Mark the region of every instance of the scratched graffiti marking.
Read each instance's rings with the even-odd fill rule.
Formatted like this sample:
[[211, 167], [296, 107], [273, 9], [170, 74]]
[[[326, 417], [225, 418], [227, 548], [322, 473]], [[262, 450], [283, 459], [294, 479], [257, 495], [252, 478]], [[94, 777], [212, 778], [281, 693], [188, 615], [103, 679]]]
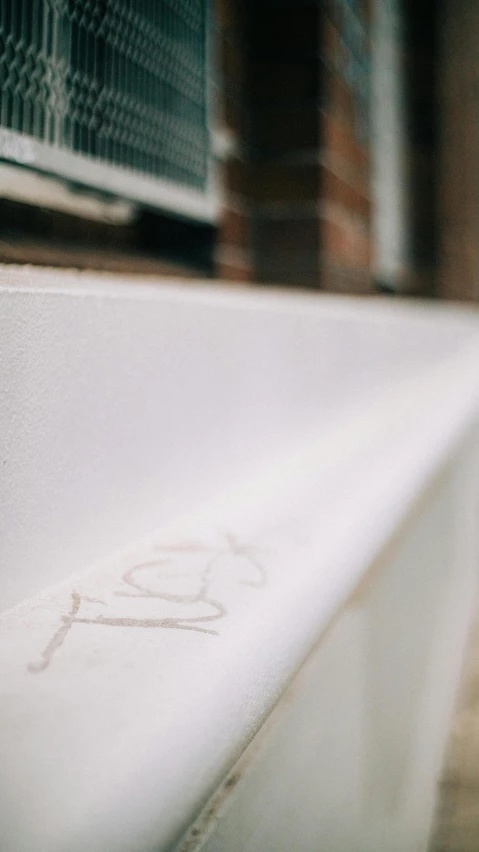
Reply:
[[74, 625], [115, 627], [171, 629], [196, 632], [212, 636], [219, 636], [218, 622], [227, 615], [227, 608], [221, 596], [235, 584], [258, 588], [265, 584], [265, 570], [258, 556], [258, 548], [240, 543], [232, 534], [225, 534], [223, 543], [216, 548], [197, 542], [155, 546], [145, 560], [129, 567], [109, 590], [108, 600], [93, 597], [72, 589], [70, 610], [62, 616], [60, 625], [42, 652], [39, 660], [29, 664], [28, 669], [31, 673], [43, 672], [50, 664], [55, 654], [63, 645]]

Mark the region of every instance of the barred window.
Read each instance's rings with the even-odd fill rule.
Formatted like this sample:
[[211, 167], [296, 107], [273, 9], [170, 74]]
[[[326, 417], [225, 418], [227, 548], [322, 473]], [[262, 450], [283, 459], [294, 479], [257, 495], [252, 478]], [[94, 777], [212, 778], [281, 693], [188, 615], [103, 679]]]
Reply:
[[167, 210], [172, 209], [207, 221], [211, 213], [211, 155], [208, 94], [208, 55], [209, 13], [207, 0], [0, 0], [0, 160], [12, 161], [92, 187]]

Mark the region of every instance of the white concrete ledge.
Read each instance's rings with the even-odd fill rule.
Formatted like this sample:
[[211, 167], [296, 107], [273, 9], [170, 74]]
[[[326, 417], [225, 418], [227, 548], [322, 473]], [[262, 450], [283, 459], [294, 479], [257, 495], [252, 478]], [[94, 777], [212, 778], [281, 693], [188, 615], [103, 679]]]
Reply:
[[[301, 407], [291, 390], [302, 376], [290, 370], [290, 360], [299, 357], [298, 369], [318, 370], [317, 394], [325, 403], [314, 410], [310, 397], [315, 381], [301, 385], [303, 422], [290, 412], [289, 430], [276, 434], [274, 453], [266, 452], [279, 410], [274, 406], [256, 418], [262, 442], [249, 431], [235, 467], [221, 431], [246, 429], [246, 417], [256, 417], [247, 395], [227, 423], [213, 423], [206, 439], [228, 461], [231, 487], [221, 477], [214, 479], [214, 488], [197, 491], [196, 508], [187, 501], [174, 519], [164, 512], [158, 531], [74, 577], [68, 562], [58, 585], [36, 594], [0, 616], [0, 834], [2, 851], [51, 852], [169, 850], [182, 836], [271, 711], [324, 630], [401, 527], [433, 480], [474, 433], [479, 411], [479, 327], [475, 316], [460, 312], [247, 292], [167, 287], [162, 292], [129, 284], [112, 293], [109, 286], [74, 278], [59, 283], [42, 276], [20, 285], [13, 275], [0, 299], [5, 324], [20, 321], [16, 308], [24, 295], [26, 316], [32, 305], [55, 315], [56, 305], [52, 301], [68, 297], [67, 313], [80, 295], [92, 319], [92, 300], [105, 321], [85, 339], [85, 347], [113, 347], [120, 359], [139, 358], [133, 334], [155, 355], [155, 370], [145, 377], [145, 361], [133, 360], [130, 393], [142, 400], [168, 363], [170, 392], [187, 374], [176, 369], [167, 347], [176, 331], [170, 324], [161, 351], [151, 349], [147, 316], [156, 316], [159, 335], [162, 311], [174, 318], [175, 305], [196, 309], [196, 322], [188, 326], [187, 360], [194, 377], [195, 361], [208, 357], [206, 341], [213, 335], [213, 356], [205, 375], [226, 360], [225, 381], [253, 382], [258, 403], [266, 387]], [[187, 428], [175, 443], [174, 432], [147, 434], [154, 475], [160, 477], [162, 440], [170, 441], [167, 451], [178, 454], [178, 465], [189, 440], [195, 440]], [[81, 542], [85, 516], [76, 511], [78, 497], [74, 477], [62, 497], [70, 505], [66, 524], [66, 540], [73, 532]], [[1, 557], [6, 574], [29, 563], [21, 541]], [[244, 313], [264, 324], [249, 350], [241, 336]], [[146, 496], [134, 457], [118, 480]], [[294, 317], [294, 342], [284, 332], [275, 344], [275, 324], [280, 316]], [[344, 334], [321, 352], [321, 337], [340, 325]], [[45, 545], [35, 528], [40, 575], [51, 541]], [[89, 391], [81, 376], [65, 405]], [[64, 438], [80, 456], [87, 448], [68, 432]], [[344, 349], [354, 357], [340, 373], [337, 357]], [[225, 402], [221, 380], [207, 404]], [[223, 351], [214, 335], [219, 316], [223, 324]], [[239, 469], [250, 451], [254, 462], [241, 478]], [[52, 381], [61, 383], [44, 348], [45, 370], [52, 368]], [[104, 430], [107, 453], [108, 411], [96, 422]], [[109, 301], [122, 305], [109, 325]], [[27, 345], [16, 327], [9, 342]], [[301, 367], [301, 334], [309, 341]], [[58, 441], [55, 411], [45, 432], [52, 428]], [[113, 328], [121, 328], [121, 345], [113, 341]], [[26, 451], [21, 465], [36, 466]], [[273, 377], [273, 359], [284, 355]], [[242, 361], [241, 370], [230, 370], [235, 358]], [[65, 326], [59, 338], [68, 350]], [[319, 358], [331, 358], [328, 373]], [[170, 486], [158, 480], [159, 495]], [[199, 406], [194, 384], [187, 386]], [[137, 417], [124, 407], [124, 419]], [[355, 358], [357, 375], [348, 372]]]

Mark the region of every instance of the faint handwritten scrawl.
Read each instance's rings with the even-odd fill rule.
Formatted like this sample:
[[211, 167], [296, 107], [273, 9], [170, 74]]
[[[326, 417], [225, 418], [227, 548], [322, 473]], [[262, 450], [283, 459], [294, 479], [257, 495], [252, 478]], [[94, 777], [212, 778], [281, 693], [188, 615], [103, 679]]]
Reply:
[[231, 590], [232, 582], [253, 587], [262, 587], [265, 582], [265, 571], [257, 556], [257, 549], [253, 546], [239, 544], [232, 535], [226, 534], [224, 545], [214, 548], [196, 542], [154, 547], [151, 557], [127, 569], [111, 590], [112, 599], [107, 601], [82, 594], [74, 589], [71, 594], [71, 606], [69, 612], [62, 616], [60, 625], [43, 651], [39, 661], [29, 664], [28, 670], [33, 673], [42, 672], [49, 666], [54, 655], [63, 644], [74, 625], [90, 625], [112, 627], [156, 628], [194, 631], [213, 636], [219, 635], [219, 631], [212, 626], [228, 615], [222, 597], [225, 588]]

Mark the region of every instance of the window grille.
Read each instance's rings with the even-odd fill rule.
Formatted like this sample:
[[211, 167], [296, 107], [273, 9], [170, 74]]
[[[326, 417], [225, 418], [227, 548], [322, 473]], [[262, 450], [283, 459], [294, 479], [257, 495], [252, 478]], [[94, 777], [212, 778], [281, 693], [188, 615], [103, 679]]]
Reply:
[[212, 218], [214, 207], [212, 188], [208, 90], [208, 51], [209, 19], [208, 0], [0, 0], [0, 159], [23, 164], [99, 190], [204, 219]]

